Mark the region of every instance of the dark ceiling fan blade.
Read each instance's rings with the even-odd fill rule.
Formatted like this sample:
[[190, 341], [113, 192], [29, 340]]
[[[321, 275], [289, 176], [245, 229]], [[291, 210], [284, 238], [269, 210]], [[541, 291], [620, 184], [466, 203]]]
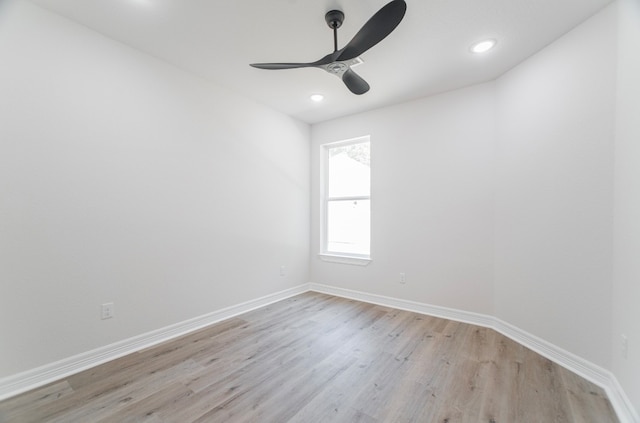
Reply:
[[273, 70], [288, 69], [299, 68], [312, 67], [315, 65], [311, 63], [257, 63], [249, 65], [255, 68]]
[[325, 56], [317, 61], [309, 63], [255, 63], [249, 65], [255, 68], [271, 70], [288, 69], [298, 68], [313, 67], [321, 66], [326, 65], [335, 61], [336, 52], [334, 52]]
[[349, 90], [353, 93], [359, 95], [366, 93], [370, 88], [369, 84], [361, 77], [352, 70], [349, 69], [343, 74], [342, 79]]
[[341, 50], [337, 60], [349, 60], [359, 56], [385, 38], [397, 27], [404, 17], [406, 10], [406, 4], [404, 0], [393, 0], [382, 8], [371, 17], [347, 45]]

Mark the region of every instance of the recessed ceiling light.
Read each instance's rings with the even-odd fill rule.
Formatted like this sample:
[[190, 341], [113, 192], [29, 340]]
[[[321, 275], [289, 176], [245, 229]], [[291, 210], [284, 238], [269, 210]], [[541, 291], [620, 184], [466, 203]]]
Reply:
[[310, 99], [315, 102], [319, 102], [323, 101], [324, 97], [322, 94], [314, 94], [310, 96]]
[[497, 41], [493, 39], [489, 39], [473, 44], [470, 49], [473, 53], [483, 53], [488, 51], [494, 47]]

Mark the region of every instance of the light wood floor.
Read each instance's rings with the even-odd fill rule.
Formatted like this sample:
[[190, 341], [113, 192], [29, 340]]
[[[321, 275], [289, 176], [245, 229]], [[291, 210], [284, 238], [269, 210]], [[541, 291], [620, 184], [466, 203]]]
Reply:
[[0, 422], [179, 422], [277, 422], [362, 422], [487, 423], [618, 422], [609, 402], [601, 389], [492, 330], [475, 326], [316, 293], [306, 293], [223, 322], [176, 340], [119, 359], [0, 403]]

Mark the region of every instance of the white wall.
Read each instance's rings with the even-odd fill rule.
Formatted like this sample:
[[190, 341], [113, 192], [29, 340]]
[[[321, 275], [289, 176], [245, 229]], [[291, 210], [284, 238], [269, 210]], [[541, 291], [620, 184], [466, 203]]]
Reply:
[[[610, 7], [491, 84], [486, 84], [312, 126], [312, 254], [318, 252], [318, 146], [322, 143], [370, 134], [372, 145], [372, 262], [367, 268], [322, 262], [312, 255], [311, 281], [345, 288], [493, 315], [605, 368], [611, 367], [613, 146], [616, 75], [616, 12]], [[398, 272], [407, 272], [407, 285], [398, 284]]]
[[611, 319], [613, 157], [613, 136], [615, 105], [616, 49], [616, 14], [614, 8], [609, 7], [503, 76], [498, 81], [498, 168], [496, 206], [496, 316], [605, 368], [611, 368], [610, 335]]
[[[640, 2], [636, 0], [620, 0], [618, 14], [619, 21], [617, 109], [615, 152], [614, 250], [613, 325], [613, 371], [636, 409], [640, 412], [640, 156]], [[621, 334], [628, 336], [628, 353], [625, 359], [621, 352]]]
[[[309, 126], [258, 105], [23, 1], [4, 1], [0, 13], [0, 378], [142, 333], [308, 282], [309, 246]], [[100, 303], [114, 301], [116, 318], [100, 321]], [[286, 277], [279, 276], [280, 265], [286, 265]]]
[[[493, 251], [493, 185], [494, 127], [493, 84], [486, 84], [312, 126], [312, 236], [311, 281], [343, 288], [483, 313], [492, 312]], [[372, 262], [365, 267], [323, 262], [319, 258], [319, 208], [319, 153], [321, 144], [355, 137], [371, 135], [372, 173]], [[406, 285], [399, 284], [399, 272], [406, 272]]]

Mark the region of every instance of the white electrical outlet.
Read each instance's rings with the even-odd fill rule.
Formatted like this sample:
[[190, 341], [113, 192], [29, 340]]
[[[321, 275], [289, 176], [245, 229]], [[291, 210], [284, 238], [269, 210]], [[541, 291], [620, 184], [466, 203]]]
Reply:
[[404, 272], [401, 272], [399, 275], [399, 283], [401, 284], [405, 284], [406, 282], [406, 276]]
[[103, 320], [113, 318], [115, 313], [114, 307], [114, 303], [105, 303], [101, 305], [101, 319]]
[[628, 339], [626, 335], [625, 334], [621, 334], [621, 350], [623, 358], [625, 358], [626, 360], [628, 353]]
[[281, 266], [280, 267], [280, 276], [285, 276], [286, 274], [286, 270], [284, 265], [283, 265]]

